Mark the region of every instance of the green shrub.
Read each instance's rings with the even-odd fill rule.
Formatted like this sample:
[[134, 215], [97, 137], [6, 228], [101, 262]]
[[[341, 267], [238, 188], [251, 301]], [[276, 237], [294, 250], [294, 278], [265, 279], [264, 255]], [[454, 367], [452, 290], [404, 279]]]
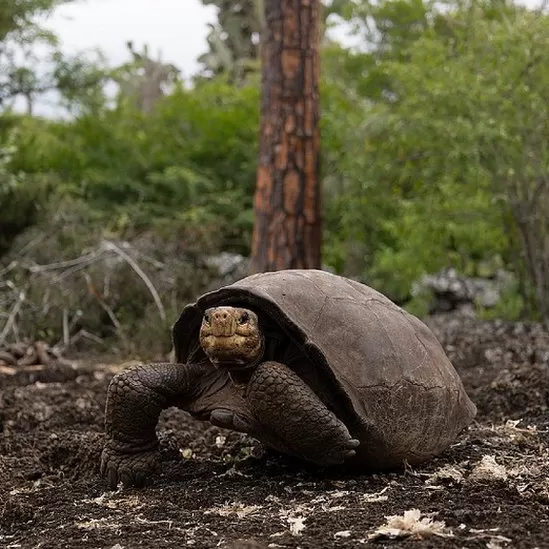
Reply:
[[51, 183], [46, 176], [40, 175], [15, 174], [9, 171], [8, 166], [14, 149], [8, 146], [0, 147], [0, 210], [2, 214], [0, 218], [0, 257], [10, 249], [16, 237], [26, 229], [38, 222], [43, 211], [47, 195], [51, 188]]

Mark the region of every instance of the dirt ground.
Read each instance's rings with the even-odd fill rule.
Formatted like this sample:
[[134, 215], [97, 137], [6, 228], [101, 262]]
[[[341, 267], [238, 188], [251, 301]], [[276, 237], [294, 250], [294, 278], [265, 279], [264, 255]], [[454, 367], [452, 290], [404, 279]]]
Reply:
[[291, 460], [263, 452], [252, 439], [191, 420], [178, 410], [165, 411], [159, 427], [164, 467], [152, 488], [109, 491], [97, 473], [103, 438], [103, 413], [107, 384], [119, 366], [80, 364], [75, 368], [64, 366], [0, 376], [0, 548], [58, 548], [63, 547], [125, 549], [137, 547], [252, 548], [268, 547], [321, 548], [341, 547], [508, 548], [549, 548], [549, 333], [538, 326], [441, 317], [428, 321], [445, 346], [479, 411], [477, 420], [444, 455], [422, 467], [390, 474], [352, 477], [338, 471], [313, 470]]

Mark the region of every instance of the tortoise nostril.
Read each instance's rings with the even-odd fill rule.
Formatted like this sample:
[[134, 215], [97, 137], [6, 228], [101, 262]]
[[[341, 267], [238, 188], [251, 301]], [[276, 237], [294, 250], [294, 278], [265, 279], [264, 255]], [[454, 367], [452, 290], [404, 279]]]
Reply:
[[228, 317], [228, 313], [224, 311], [218, 311], [215, 315], [215, 319], [219, 321], [225, 321]]

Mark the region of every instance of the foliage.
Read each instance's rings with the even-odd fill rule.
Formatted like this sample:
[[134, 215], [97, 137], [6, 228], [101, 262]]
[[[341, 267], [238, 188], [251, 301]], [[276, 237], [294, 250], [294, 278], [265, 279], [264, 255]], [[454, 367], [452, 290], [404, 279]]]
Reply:
[[180, 312], [181, 304], [191, 299], [209, 283], [215, 274], [206, 262], [201, 240], [192, 237], [186, 225], [171, 223], [170, 232], [148, 231], [130, 235], [133, 242], [121, 240], [105, 231], [100, 219], [92, 213], [84, 202], [59, 197], [50, 204], [43, 221], [17, 238], [12, 252], [5, 255], [6, 265], [1, 273], [0, 300], [13, 316], [12, 329], [3, 335], [10, 342], [23, 336], [33, 339], [44, 339], [61, 348], [86, 349], [92, 344], [97, 349], [112, 352], [137, 353], [142, 357], [164, 357], [170, 349], [170, 328]]
[[96, 113], [107, 107], [108, 102], [105, 91], [105, 86], [112, 76], [106, 60], [100, 51], [86, 54], [78, 53], [71, 55], [64, 55], [57, 51], [53, 53], [51, 61], [53, 67], [50, 77], [50, 84], [60, 95], [60, 107], [65, 107], [68, 113], [77, 116], [82, 113]]
[[25, 40], [43, 33], [43, 30], [36, 23], [37, 16], [45, 14], [52, 11], [58, 5], [69, 2], [71, 0], [4, 0], [0, 8], [0, 42], [5, 42], [7, 37], [11, 35], [18, 40]]
[[[548, 289], [541, 280], [548, 280], [547, 225], [546, 135], [548, 122], [543, 104], [548, 84], [546, 44], [549, 22], [547, 16], [505, 3], [487, 2], [460, 3], [440, 9], [438, 5], [388, 1], [374, 4], [355, 3], [353, 8], [360, 33], [368, 16], [376, 47], [371, 53], [341, 52], [345, 61], [337, 68], [338, 78], [355, 84], [351, 91], [363, 100], [368, 114], [351, 129], [352, 153], [345, 159], [346, 191], [337, 195], [341, 205], [340, 216], [346, 241], [356, 240], [364, 252], [361, 272], [356, 272], [400, 301], [407, 298], [411, 282], [424, 272], [436, 270], [449, 264], [473, 275], [478, 262], [500, 254], [515, 271], [524, 271], [522, 292], [532, 310], [547, 310]], [[362, 152], [357, 151], [356, 142], [362, 143]]]
[[[546, 174], [549, 158], [546, 145], [549, 119], [543, 106], [549, 82], [547, 47], [549, 19], [522, 9], [508, 10], [505, 18], [483, 17], [482, 9], [473, 4], [457, 20], [451, 40], [428, 32], [408, 48], [408, 61], [395, 60], [385, 63], [385, 71], [392, 83], [394, 95], [377, 109], [383, 120], [381, 132], [372, 134], [379, 144], [374, 154], [385, 163], [380, 173], [396, 190], [402, 214], [397, 227], [396, 241], [407, 241], [409, 253], [419, 252], [415, 260], [427, 269], [435, 268], [433, 254], [466, 270], [465, 261], [478, 260], [487, 254], [501, 253], [516, 269], [520, 268], [525, 250], [527, 276], [525, 297], [530, 297], [530, 307], [549, 318], [547, 277], [549, 273], [547, 209], [549, 190]], [[395, 263], [391, 263], [386, 250], [379, 256], [374, 269], [382, 276], [387, 276], [386, 262], [403, 274], [402, 267], [412, 265], [411, 257], [406, 258], [406, 248], [401, 244], [389, 251]], [[520, 233], [522, 243], [509, 238], [509, 231]], [[429, 243], [422, 255], [422, 247], [409, 238]], [[389, 157], [397, 159], [397, 171], [389, 161]]]
[[[328, 40], [322, 50], [321, 117], [324, 233], [324, 264], [338, 272], [367, 282], [401, 303], [408, 303], [412, 283], [425, 273], [452, 266], [467, 275], [482, 276], [483, 264], [496, 261], [516, 274], [519, 286], [505, 295], [497, 309], [479, 313], [515, 317], [525, 312], [547, 318], [549, 289], [549, 193], [547, 176], [549, 111], [545, 108], [549, 79], [549, 20], [547, 15], [500, 0], [434, 3], [417, 0], [331, 2], [332, 11], [344, 16], [354, 29], [362, 47], [352, 49]], [[213, 253], [224, 250], [248, 254], [253, 220], [252, 204], [256, 172], [259, 99], [258, 75], [252, 71], [236, 85], [230, 72], [196, 80], [191, 88], [171, 78], [171, 87], [155, 97], [154, 104], [144, 110], [125, 83], [137, 82], [143, 68], [134, 50], [131, 60], [120, 67], [110, 68], [100, 56], [57, 57], [49, 84], [57, 86], [72, 116], [53, 120], [4, 113], [0, 120], [0, 203], [2, 211], [0, 255], [12, 245], [11, 259], [27, 241], [21, 231], [35, 223], [43, 233], [59, 232], [59, 245], [44, 247], [32, 260], [39, 264], [77, 257], [88, 247], [102, 239], [155, 242], [145, 249], [158, 261], [167, 264], [166, 255], [192, 250]], [[116, 317], [130, 326], [128, 334], [140, 329], [138, 319], [155, 311], [145, 287], [109, 303]], [[22, 69], [5, 77], [11, 88], [41, 89], [45, 82]], [[64, 230], [48, 214], [42, 223], [46, 195], [54, 212], [59, 199], [73, 229]], [[101, 306], [88, 295], [86, 303], [100, 314], [88, 327], [100, 333]], [[174, 300], [184, 299], [157, 273], [150, 273]], [[104, 82], [119, 81], [119, 93], [112, 99], [105, 94]], [[410, 308], [424, 309], [428, 296], [410, 303]], [[131, 308], [132, 295], [139, 295], [139, 306]], [[176, 266], [188, 278], [193, 270]], [[80, 296], [85, 290], [83, 278], [78, 280]]]
[[36, 70], [38, 59], [34, 48], [38, 44], [49, 46], [50, 50], [55, 47], [57, 40], [55, 35], [41, 26], [37, 22], [38, 17], [48, 15], [55, 7], [72, 0], [2, 0], [0, 7], [0, 109], [10, 100], [21, 95], [27, 98], [29, 106], [29, 111], [32, 110], [32, 101], [34, 94], [45, 91], [53, 87], [48, 75], [47, 81], [41, 79]]
[[45, 204], [48, 187], [47, 178], [42, 175], [31, 176], [11, 173], [8, 168], [11, 158], [15, 151], [9, 142], [5, 145], [0, 147], [0, 210], [3, 214], [0, 218], [0, 256], [9, 250], [13, 240], [26, 229], [36, 224], [40, 219], [40, 215]]
[[264, 0], [243, 0], [236, 2], [224, 0], [202, 0], [203, 5], [214, 5], [217, 9], [218, 24], [209, 24], [210, 29], [207, 39], [209, 50], [197, 59], [203, 66], [202, 77], [209, 77], [223, 74], [236, 84], [242, 83], [249, 72], [255, 72], [259, 67], [257, 60], [259, 56], [259, 35], [264, 24]]
[[219, 244], [244, 251], [252, 224], [251, 205], [255, 179], [256, 137], [258, 101], [257, 87], [251, 85], [236, 90], [221, 79], [204, 83], [196, 90], [188, 90], [180, 86], [149, 115], [124, 103], [114, 109], [85, 113], [73, 120], [46, 121], [28, 117], [20, 118], [16, 140], [17, 152], [11, 164], [12, 170], [35, 174], [47, 173], [62, 174], [63, 192], [87, 202], [90, 208], [102, 213], [109, 220], [109, 226], [121, 230], [131, 227], [145, 227], [163, 219], [185, 221], [204, 230], [213, 225], [222, 235]]

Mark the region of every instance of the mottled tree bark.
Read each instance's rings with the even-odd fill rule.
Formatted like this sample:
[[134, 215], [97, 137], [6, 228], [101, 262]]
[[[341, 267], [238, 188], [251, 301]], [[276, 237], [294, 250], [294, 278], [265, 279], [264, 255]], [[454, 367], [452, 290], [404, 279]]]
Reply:
[[319, 268], [321, 260], [321, 228], [319, 165], [319, 93], [318, 89], [319, 67], [320, 0], [265, 0], [265, 28], [262, 45], [262, 96], [259, 159], [254, 204], [256, 218], [252, 246], [252, 272], [261, 272], [295, 268]]

